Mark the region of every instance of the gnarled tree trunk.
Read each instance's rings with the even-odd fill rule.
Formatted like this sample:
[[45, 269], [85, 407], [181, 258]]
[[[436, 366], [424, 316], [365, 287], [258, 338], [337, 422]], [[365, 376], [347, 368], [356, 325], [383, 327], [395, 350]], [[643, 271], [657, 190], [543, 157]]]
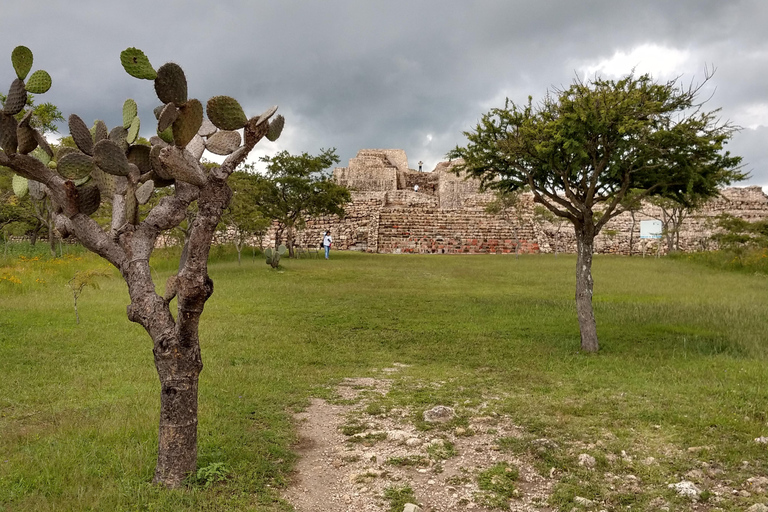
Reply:
[[581, 349], [587, 352], [598, 352], [599, 346], [592, 302], [593, 292], [593, 280], [591, 270], [594, 248], [595, 230], [592, 225], [576, 226], [577, 250], [576, 287], [576, 306], [581, 338]]

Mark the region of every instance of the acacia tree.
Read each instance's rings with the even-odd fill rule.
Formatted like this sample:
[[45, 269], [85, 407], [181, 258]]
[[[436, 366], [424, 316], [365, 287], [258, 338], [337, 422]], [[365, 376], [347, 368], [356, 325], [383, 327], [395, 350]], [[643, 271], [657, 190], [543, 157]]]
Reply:
[[300, 155], [292, 155], [285, 150], [272, 157], [262, 157], [261, 160], [267, 163], [266, 173], [259, 176], [259, 183], [256, 195], [256, 205], [263, 216], [277, 222], [275, 248], [281, 244], [283, 233], [287, 234], [289, 254], [293, 258], [293, 246], [295, 230], [303, 228], [307, 217], [327, 214], [344, 216], [344, 204], [350, 201], [350, 194], [347, 188], [335, 183], [327, 171], [330, 166], [340, 161], [334, 149], [326, 150], [321, 149], [319, 155], [313, 156], [305, 152]]
[[[130, 47], [119, 55], [125, 71], [136, 78], [152, 80], [161, 105], [156, 109], [158, 137], [152, 137], [150, 146], [136, 144], [139, 128], [136, 102], [127, 99], [123, 107], [123, 124], [109, 131], [104, 123], [98, 120], [91, 131], [79, 116], [69, 116], [69, 129], [78, 149], [54, 152], [36, 129], [13, 117], [24, 109], [27, 92], [44, 93], [52, 86], [49, 74], [39, 70], [27, 78], [32, 65], [32, 52], [24, 46], [13, 50], [12, 61], [17, 74], [0, 118], [0, 163], [44, 190], [53, 202], [56, 227], [63, 235], [72, 234], [88, 249], [109, 261], [120, 273], [127, 284], [130, 298], [127, 313], [129, 320], [141, 324], [153, 340], [154, 360], [161, 386], [158, 458], [154, 481], [175, 488], [197, 467], [198, 376], [203, 367], [197, 327], [205, 304], [214, 290], [206, 268], [213, 234], [232, 194], [226, 180], [264, 136], [275, 141], [285, 122], [280, 115], [269, 121], [276, 106], [259, 116], [248, 118], [236, 100], [222, 95], [209, 99], [205, 109], [200, 101], [187, 97], [187, 83], [182, 68], [170, 62], [155, 70], [142, 51]], [[177, 274], [168, 279], [163, 297], [156, 292], [148, 262], [159, 234], [180, 224], [194, 205], [198, 207]], [[206, 170], [199, 162], [204, 150], [228, 155], [221, 166]], [[103, 229], [91, 216], [103, 201], [111, 203], [111, 224]], [[158, 186], [174, 188], [144, 215], [139, 215], [139, 204], [146, 204]], [[171, 314], [170, 303], [177, 298], [177, 318]]]
[[[685, 204], [691, 193], [706, 198], [718, 194], [718, 187], [747, 177], [740, 170], [740, 159], [722, 150], [736, 128], [717, 119], [717, 111], [706, 111], [697, 99], [702, 86], [683, 87], [674, 80], [663, 83], [656, 82], [649, 75], [637, 76], [631, 74], [617, 81], [598, 78], [585, 82], [577, 79], [569, 88], [551, 92], [536, 106], [529, 97], [527, 104], [519, 105], [507, 99], [504, 108], [495, 108], [485, 114], [473, 131], [465, 132], [469, 142], [465, 147], [457, 147], [447, 156], [464, 159], [457, 169], [477, 178], [488, 188], [512, 191], [528, 186], [533, 193], [535, 202], [572, 223], [577, 240], [576, 305], [583, 351], [596, 352], [599, 346], [592, 303], [593, 285], [591, 270], [595, 238], [608, 221], [626, 210], [623, 199], [633, 190], [637, 200], [652, 196], [672, 197]], [[704, 83], [712, 77], [708, 73]]]

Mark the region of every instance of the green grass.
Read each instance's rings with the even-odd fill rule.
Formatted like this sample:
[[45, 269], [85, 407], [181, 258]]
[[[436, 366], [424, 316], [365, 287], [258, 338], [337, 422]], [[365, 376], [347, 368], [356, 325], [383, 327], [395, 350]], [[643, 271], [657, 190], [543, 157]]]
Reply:
[[[148, 335], [126, 319], [127, 291], [116, 271], [78, 299], [81, 324], [76, 326], [71, 293], [66, 284], [76, 270], [110, 267], [91, 255], [75, 253], [56, 260], [10, 255], [0, 260], [0, 307], [0, 507], [10, 511], [153, 510], [290, 510], [278, 497], [295, 461], [291, 413], [307, 405], [309, 396], [332, 397], [328, 386], [346, 377], [381, 375], [377, 370], [403, 362], [389, 394], [369, 407], [371, 414], [407, 405], [417, 415], [436, 404], [456, 407], [460, 426], [486, 402], [484, 413], [507, 415], [526, 430], [526, 443], [502, 441], [501, 450], [533, 456], [542, 474], [555, 467], [560, 478], [551, 501], [554, 507], [571, 510], [575, 495], [638, 508], [661, 494], [679, 511], [689, 505], [677, 502], [665, 486], [704, 462], [722, 472], [722, 479], [737, 482], [768, 472], [764, 446], [752, 441], [768, 434], [768, 279], [765, 275], [725, 271], [684, 259], [595, 257], [595, 310], [602, 351], [596, 356], [580, 353], [574, 302], [575, 259], [571, 256], [462, 256], [376, 255], [335, 252], [330, 260], [285, 260], [280, 271], [271, 270], [260, 258], [237, 265], [233, 251], [214, 249], [210, 271], [216, 287], [201, 320], [201, 340], [204, 369], [200, 379], [199, 468], [206, 469], [183, 491], [165, 491], [151, 485], [156, 453], [159, 388]], [[635, 474], [649, 491], [639, 495], [608, 485], [602, 474]], [[159, 292], [175, 266], [168, 250], [152, 260]], [[599, 471], [579, 468], [573, 447], [592, 444]], [[739, 511], [758, 499], [728, 496], [720, 508]], [[559, 448], [537, 450], [534, 439], [551, 438]], [[651, 455], [659, 462], [648, 467], [638, 462]]]

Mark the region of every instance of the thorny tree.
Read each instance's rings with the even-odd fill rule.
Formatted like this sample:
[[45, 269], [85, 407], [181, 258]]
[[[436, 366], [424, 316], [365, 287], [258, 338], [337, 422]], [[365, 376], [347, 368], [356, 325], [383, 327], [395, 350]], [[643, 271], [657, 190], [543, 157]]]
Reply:
[[464, 159], [457, 169], [480, 179], [486, 187], [511, 192], [529, 186], [535, 201], [573, 224], [577, 241], [576, 304], [581, 336], [581, 349], [595, 353], [599, 347], [592, 303], [593, 285], [591, 270], [595, 238], [608, 221], [626, 210], [624, 199], [631, 191], [637, 201], [650, 196], [672, 197], [683, 204], [692, 196], [710, 197], [718, 194], [718, 187], [747, 177], [739, 169], [740, 159], [722, 151], [736, 128], [717, 119], [717, 110], [707, 112], [697, 100], [702, 86], [681, 87], [676, 80], [658, 84], [648, 75], [637, 77], [631, 74], [618, 81], [597, 78], [587, 82], [576, 80], [568, 89], [555, 91], [538, 104], [518, 105], [507, 100], [504, 108], [496, 108], [485, 114], [475, 129], [465, 133], [469, 142], [466, 147], [456, 147], [448, 157]]
[[[201, 101], [187, 98], [187, 83], [181, 67], [170, 62], [155, 70], [142, 51], [129, 47], [120, 56], [124, 69], [135, 78], [152, 80], [161, 105], [156, 110], [158, 137], [152, 137], [149, 146], [136, 144], [139, 128], [136, 103], [129, 99], [123, 105], [123, 124], [109, 131], [103, 121], [96, 121], [91, 130], [76, 114], [69, 117], [69, 130], [78, 148], [54, 152], [37, 130], [31, 125], [27, 114], [19, 122], [13, 117], [25, 108], [27, 93], [45, 93], [51, 86], [50, 75], [40, 70], [27, 77], [32, 65], [32, 52], [21, 45], [11, 53], [16, 75], [0, 118], [0, 163], [29, 181], [30, 192], [51, 197], [57, 230], [64, 236], [73, 235], [87, 248], [115, 265], [128, 285], [130, 303], [127, 308], [128, 319], [143, 326], [152, 339], [155, 364], [161, 384], [161, 402], [158, 457], [154, 481], [175, 488], [197, 467], [198, 376], [203, 367], [197, 327], [205, 304], [214, 290], [206, 269], [213, 233], [232, 195], [226, 179], [264, 136], [273, 141], [280, 135], [284, 121], [281, 115], [270, 120], [277, 107], [249, 120], [236, 100], [222, 95], [211, 98], [206, 104], [207, 121]], [[156, 293], [148, 261], [159, 234], [180, 224], [196, 202], [197, 210], [180, 262], [178, 274], [168, 279], [164, 297]], [[137, 205], [146, 203], [158, 187], [173, 187], [173, 193], [161, 199], [142, 219]], [[104, 200], [112, 205], [111, 224], [104, 230], [90, 217]], [[206, 170], [199, 162], [204, 150], [227, 156], [221, 166]], [[171, 313], [170, 302], [177, 298], [177, 320]]]

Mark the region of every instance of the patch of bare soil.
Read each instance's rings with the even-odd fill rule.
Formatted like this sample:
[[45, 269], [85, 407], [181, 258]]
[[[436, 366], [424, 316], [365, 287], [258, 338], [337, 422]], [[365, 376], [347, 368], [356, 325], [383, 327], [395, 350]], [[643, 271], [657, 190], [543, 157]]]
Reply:
[[390, 383], [387, 379], [346, 379], [337, 390], [345, 406], [314, 399], [306, 410], [296, 416], [300, 441], [296, 448], [300, 456], [292, 483], [283, 495], [299, 512], [389, 511], [390, 503], [384, 496], [387, 489], [411, 488], [423, 512], [474, 510], [478, 512], [496, 510], [489, 501], [494, 495], [479, 488], [478, 476], [490, 468], [516, 468], [519, 474], [514, 484], [514, 495], [505, 501], [505, 510], [522, 511], [548, 511], [547, 500], [555, 481], [538, 474], [529, 462], [503, 452], [496, 444], [501, 437], [521, 437], [521, 430], [505, 417], [479, 416], [471, 419], [468, 427], [425, 431], [417, 430], [410, 421], [411, 413], [406, 410], [389, 410], [386, 414], [373, 416], [364, 413], [372, 395], [387, 393]]

